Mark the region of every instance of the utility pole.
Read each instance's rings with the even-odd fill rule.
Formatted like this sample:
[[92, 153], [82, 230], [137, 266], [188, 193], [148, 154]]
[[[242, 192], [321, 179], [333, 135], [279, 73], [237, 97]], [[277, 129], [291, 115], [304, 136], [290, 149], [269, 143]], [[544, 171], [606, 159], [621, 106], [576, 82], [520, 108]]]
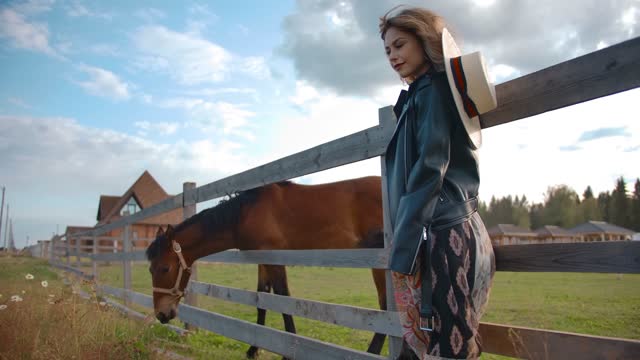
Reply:
[[7, 233], [9, 218], [9, 205], [7, 202], [7, 211], [5, 219], [6, 219], [5, 224], [4, 243], [4, 247], [5, 251], [8, 251], [7, 246]]
[[0, 236], [2, 233], [2, 221], [4, 205], [5, 195], [5, 186], [3, 186], [2, 189], [2, 199], [0, 207]]

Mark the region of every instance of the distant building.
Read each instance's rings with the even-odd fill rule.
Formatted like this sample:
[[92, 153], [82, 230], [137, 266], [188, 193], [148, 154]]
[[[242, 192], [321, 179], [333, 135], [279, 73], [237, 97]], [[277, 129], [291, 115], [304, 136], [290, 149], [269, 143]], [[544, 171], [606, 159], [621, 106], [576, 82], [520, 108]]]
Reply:
[[510, 224], [499, 224], [493, 227], [492, 227], [487, 230], [492, 241], [493, 246], [511, 245], [528, 244], [533, 244], [538, 243], [538, 234], [529, 230]]
[[581, 242], [608, 241], [627, 241], [631, 240], [634, 233], [634, 231], [602, 221], [589, 221], [579, 225], [569, 230], [581, 238]]
[[581, 241], [581, 237], [578, 235], [568, 230], [558, 226], [550, 225], [546, 225], [533, 231], [537, 234], [539, 243], [572, 243]]
[[[164, 200], [173, 196], [168, 194], [151, 175], [147, 170], [120, 196], [100, 195], [96, 220], [98, 221], [96, 227], [117, 221], [128, 211], [130, 215], [152, 206]], [[183, 209], [179, 208], [165, 213], [141, 220], [131, 226], [131, 238], [133, 247], [144, 248], [154, 238], [159, 226], [176, 225], [183, 221]], [[122, 249], [122, 238], [123, 228], [118, 228], [99, 236], [98, 245], [110, 247], [114, 245], [118, 249]], [[71, 246], [75, 246], [75, 240], [71, 234], [92, 229], [95, 227], [68, 226], [66, 234]], [[93, 246], [93, 240], [83, 238], [80, 245]], [[91, 252], [91, 250], [83, 249], [83, 251]]]

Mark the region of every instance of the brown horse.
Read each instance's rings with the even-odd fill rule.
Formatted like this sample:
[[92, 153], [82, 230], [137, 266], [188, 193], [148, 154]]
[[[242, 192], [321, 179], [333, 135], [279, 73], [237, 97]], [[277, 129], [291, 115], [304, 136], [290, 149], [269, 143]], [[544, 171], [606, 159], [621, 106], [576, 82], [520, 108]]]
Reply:
[[[152, 276], [154, 309], [157, 317], [163, 324], [177, 316], [177, 308], [189, 278], [189, 270], [194, 261], [208, 255], [229, 249], [252, 250], [295, 249], [347, 249], [373, 247], [383, 247], [381, 184], [380, 177], [365, 177], [332, 183], [317, 185], [303, 185], [287, 182], [272, 184], [241, 192], [211, 208], [202, 211], [173, 228], [169, 225], [166, 231], [159, 229], [156, 239], [146, 250]], [[259, 265], [258, 284], [257, 291], [290, 296], [285, 267], [278, 265]], [[385, 270], [372, 269], [373, 278], [377, 289], [379, 306], [382, 310], [386, 310]], [[376, 333], [367, 351], [379, 354], [386, 335]], [[286, 331], [295, 333], [295, 326], [291, 315], [283, 314]], [[264, 325], [266, 310], [258, 309], [258, 324]], [[254, 357], [258, 349], [253, 346], [246, 352], [248, 357]]]

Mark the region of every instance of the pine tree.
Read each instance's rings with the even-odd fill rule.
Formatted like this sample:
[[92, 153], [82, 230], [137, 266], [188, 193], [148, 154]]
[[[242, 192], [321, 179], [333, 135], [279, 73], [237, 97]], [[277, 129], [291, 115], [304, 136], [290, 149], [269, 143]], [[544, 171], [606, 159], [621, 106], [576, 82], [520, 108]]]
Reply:
[[583, 194], [583, 200], [591, 199], [594, 198], [593, 193], [593, 192], [590, 186], [589, 187], [588, 185]]
[[611, 222], [611, 197], [610, 192], [606, 191], [602, 193], [599, 193], [597, 200], [599, 211], [603, 220], [606, 222]]
[[631, 205], [632, 213], [631, 215], [632, 219], [632, 224], [631, 229], [637, 232], [640, 232], [640, 178], [637, 178], [634, 187], [634, 192], [632, 198], [632, 207]]
[[583, 194], [583, 199], [580, 204], [579, 209], [577, 223], [581, 223], [593, 220], [603, 220], [601, 215], [597, 200], [593, 197], [593, 192], [590, 186], [587, 186]]
[[544, 220], [544, 213], [543, 215], [544, 209], [544, 205], [542, 204], [532, 204], [532, 205], [529, 210], [529, 217], [532, 230], [533, 229], [537, 229], [545, 225]]
[[610, 214], [610, 223], [623, 227], [630, 227], [629, 199], [626, 192], [626, 184], [622, 176], [616, 180], [616, 186], [611, 195]]

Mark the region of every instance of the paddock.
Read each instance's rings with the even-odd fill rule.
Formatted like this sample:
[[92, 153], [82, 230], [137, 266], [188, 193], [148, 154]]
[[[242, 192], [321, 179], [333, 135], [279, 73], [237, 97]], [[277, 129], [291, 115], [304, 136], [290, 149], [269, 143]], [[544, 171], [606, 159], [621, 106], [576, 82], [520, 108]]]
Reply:
[[[381, 157], [385, 242], [385, 249], [331, 250], [228, 251], [206, 257], [199, 262], [387, 269], [388, 248], [391, 238], [386, 200], [385, 185], [384, 150], [395, 128], [395, 118], [391, 106], [379, 109], [379, 125], [326, 143], [237, 174], [197, 187], [192, 183], [184, 183], [182, 193], [153, 206], [119, 220], [67, 238], [55, 235], [49, 250], [33, 247], [32, 253], [49, 258], [53, 265], [95, 282], [102, 293], [122, 300], [125, 312], [133, 304], [153, 308], [151, 296], [131, 291], [131, 267], [133, 261], [146, 261], [144, 251], [132, 249], [130, 225], [138, 221], [182, 207], [187, 218], [195, 214], [196, 204], [229, 194], [325, 170], [375, 157]], [[196, 270], [192, 275], [189, 287], [192, 294], [220, 298], [273, 311], [388, 335], [389, 355], [385, 357], [320, 341], [300, 334], [293, 334], [240, 320], [199, 308], [193, 295], [180, 305], [180, 319], [190, 325], [250, 344], [290, 358], [310, 359], [394, 359], [399, 354], [401, 330], [390, 287], [390, 274], [387, 270], [387, 294], [388, 311], [334, 304], [236, 289], [215, 284], [198, 282]], [[496, 90], [499, 108], [480, 117], [484, 129], [635, 88], [640, 85], [640, 38], [636, 38], [497, 85]], [[542, 272], [640, 273], [640, 242], [616, 242], [612, 243], [571, 243], [501, 246], [495, 248], [497, 271]], [[558, 359], [572, 358], [595, 359], [607, 358], [626, 359], [637, 358], [640, 353], [640, 341], [522, 327], [505, 324], [480, 323], [485, 353], [516, 357]], [[123, 262], [124, 287], [117, 288], [101, 284], [98, 264], [102, 262]], [[123, 228], [122, 252], [102, 252], [98, 245], [101, 235], [118, 228]], [[77, 267], [82, 259], [88, 259], [92, 265], [93, 273], [86, 273]], [[90, 240], [93, 246], [82, 248], [83, 240]]]

